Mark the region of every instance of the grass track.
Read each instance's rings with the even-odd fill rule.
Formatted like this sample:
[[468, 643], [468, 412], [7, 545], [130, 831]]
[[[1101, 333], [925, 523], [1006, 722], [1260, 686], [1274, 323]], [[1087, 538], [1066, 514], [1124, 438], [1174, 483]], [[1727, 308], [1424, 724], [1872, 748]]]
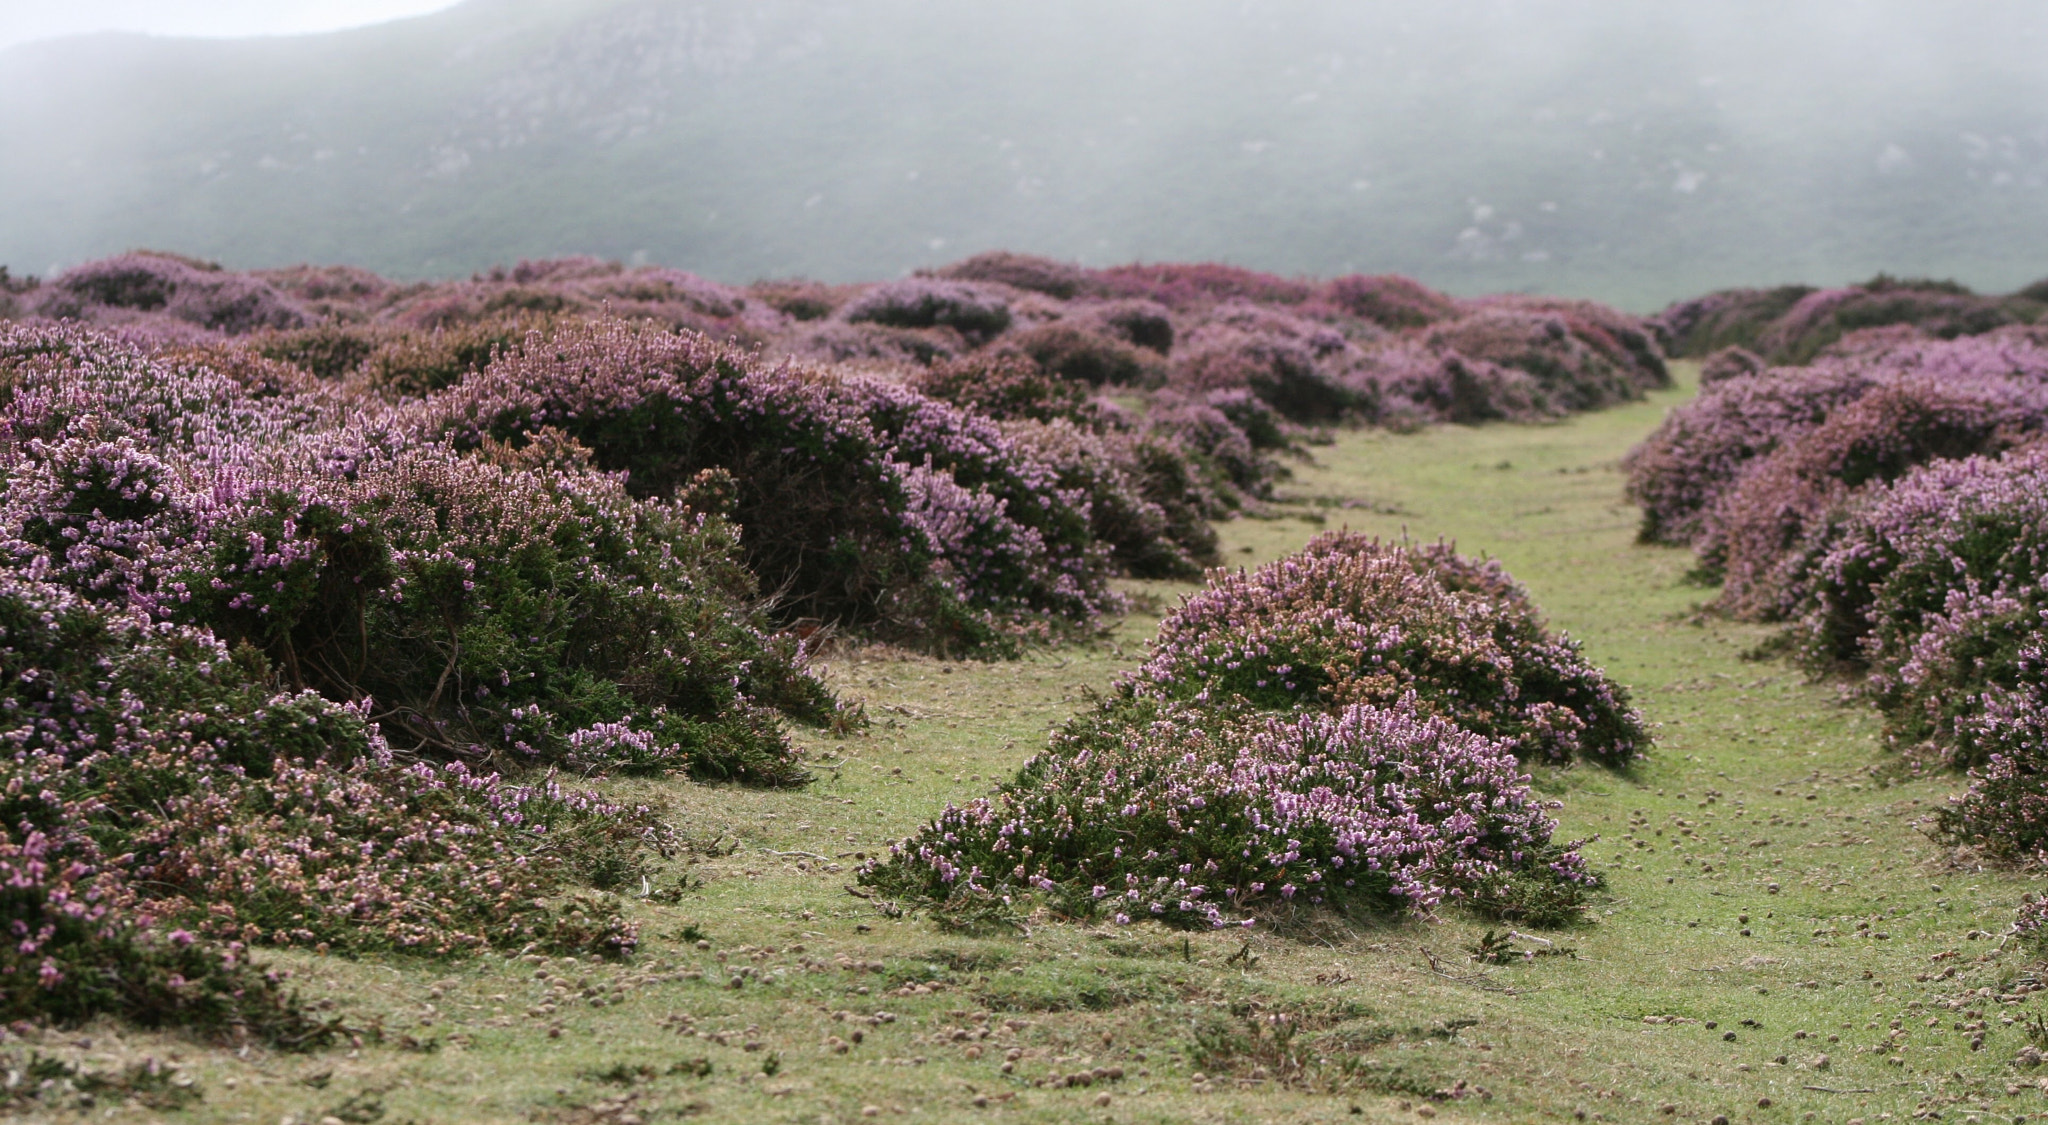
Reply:
[[[1232, 523], [1222, 530], [1231, 559], [1254, 565], [1296, 548], [1325, 526], [1453, 540], [1501, 559], [1593, 659], [1631, 687], [1660, 735], [1653, 758], [1626, 776], [1592, 768], [1538, 773], [1570, 836], [1601, 837], [1589, 850], [1612, 883], [1590, 926], [1543, 935], [1577, 956], [1482, 968], [1463, 952], [1488, 927], [1454, 913], [1437, 923], [1304, 921], [1290, 934], [1196, 934], [1044, 922], [1025, 937], [948, 936], [920, 918], [890, 919], [842, 889], [854, 862], [1018, 766], [1057, 722], [1139, 656], [1157, 617], [1136, 613], [1102, 643], [1001, 665], [951, 665], [880, 651], [843, 653], [830, 677], [878, 720], [866, 737], [813, 743], [820, 781], [803, 792], [762, 792], [647, 782], [614, 785], [674, 801], [679, 820], [739, 850], [678, 868], [701, 884], [672, 905], [642, 904], [644, 952], [627, 966], [274, 957], [309, 993], [384, 1023], [386, 1042], [308, 1057], [232, 1053], [108, 1027], [44, 1038], [39, 1048], [102, 1065], [146, 1055], [179, 1059], [206, 1095], [185, 1111], [115, 1110], [113, 1120], [282, 1121], [367, 1120], [374, 1101], [387, 1121], [957, 1121], [1710, 1121], [1902, 1121], [1931, 1108], [1950, 1121], [2048, 1115], [2048, 1095], [2011, 1065], [2033, 1005], [1999, 1000], [2031, 972], [2026, 958], [1965, 934], [2002, 931], [2026, 881], [1959, 865], [1916, 827], [1958, 779], [1888, 779], [1872, 716], [1784, 665], [1742, 659], [1766, 632], [1699, 616], [1685, 552], [1636, 546], [1616, 462], [1690, 386], [1639, 405], [1549, 426], [1344, 434], [1288, 485], [1297, 517]], [[1298, 1084], [1260, 1081], [1255, 1022], [1291, 1014], [1302, 1054], [1330, 1060]], [[1031, 1081], [1112, 1066], [1124, 1077], [1058, 1090]], [[1133, 585], [1166, 605], [1182, 587]], [[553, 998], [536, 971], [577, 987]], [[708, 1077], [668, 1071], [702, 1057]], [[728, 986], [739, 967], [768, 977]]]

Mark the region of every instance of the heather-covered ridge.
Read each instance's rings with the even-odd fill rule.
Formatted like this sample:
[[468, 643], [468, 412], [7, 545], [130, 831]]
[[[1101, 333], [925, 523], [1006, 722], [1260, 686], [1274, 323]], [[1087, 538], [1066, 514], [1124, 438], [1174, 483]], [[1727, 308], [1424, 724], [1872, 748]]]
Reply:
[[[1714, 357], [1730, 367], [1629, 455], [1629, 493], [1643, 509], [1640, 539], [1692, 546], [1702, 576], [1720, 580], [1717, 608], [1739, 618], [1784, 624], [1783, 642], [1816, 674], [1850, 676], [1851, 690], [1881, 709], [1888, 742], [1912, 768], [1944, 764], [1971, 771], [1971, 788], [1944, 810], [1937, 827], [1946, 838], [2003, 861], [2038, 863], [2048, 858], [2041, 808], [2048, 797], [2048, 748], [2040, 721], [2042, 652], [2048, 641], [2048, 515], [2041, 499], [2048, 494], [2048, 341], [2040, 328], [2006, 326], [1945, 341], [1905, 326], [1842, 337], [1806, 366], [1771, 367], [1723, 352]], [[1817, 324], [1822, 303], [1808, 296], [1786, 316]], [[2039, 930], [2041, 911], [2021, 919], [2029, 935]]]
[[1642, 321], [1590, 302], [1511, 297], [1458, 301], [1402, 277], [1358, 275], [1323, 281], [1284, 278], [1221, 264], [1135, 265], [1096, 270], [1016, 254], [990, 253], [915, 277], [858, 286], [778, 280], [730, 287], [672, 269], [577, 258], [524, 262], [455, 282], [399, 284], [347, 267], [299, 267], [238, 273], [180, 256], [140, 251], [74, 268], [11, 297], [15, 317], [77, 320], [156, 342], [189, 344], [234, 337], [260, 353], [330, 378], [362, 371], [380, 385], [411, 394], [447, 385], [550, 319], [607, 316], [734, 340], [771, 356], [908, 371], [975, 354], [1020, 354], [1048, 373], [1095, 388], [1172, 388], [1186, 393], [1250, 390], [1294, 422], [1418, 423], [1553, 417], [1634, 398], [1669, 381], [1654, 335]]
[[2004, 296], [1982, 296], [1953, 281], [1896, 278], [1882, 274], [1862, 284], [1829, 289], [1794, 285], [1763, 289], [1723, 290], [1675, 303], [1648, 322], [1664, 348], [1673, 357], [1710, 358], [1731, 352], [1749, 352], [1772, 364], [1805, 364], [1841, 343], [1872, 332], [1897, 334], [1907, 338], [1947, 339], [1984, 334], [2007, 326], [2036, 324], [2048, 310], [2048, 283], [2038, 283]]

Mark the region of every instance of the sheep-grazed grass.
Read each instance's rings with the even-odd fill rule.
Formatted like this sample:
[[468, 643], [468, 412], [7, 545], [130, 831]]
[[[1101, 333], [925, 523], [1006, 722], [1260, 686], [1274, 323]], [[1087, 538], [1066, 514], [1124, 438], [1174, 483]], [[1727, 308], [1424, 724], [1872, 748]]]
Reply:
[[[1295, 474], [1281, 518], [1224, 524], [1221, 547], [1233, 564], [1272, 560], [1332, 526], [1456, 543], [1500, 558], [1554, 625], [1585, 641], [1587, 658], [1630, 686], [1658, 741], [1630, 771], [1536, 768], [1539, 791], [1563, 801], [1561, 838], [1600, 836], [1588, 852], [1609, 881], [1590, 925], [1511, 939], [1525, 951], [1571, 947], [1575, 955], [1474, 961], [1468, 950], [1501, 924], [1451, 912], [1440, 923], [1300, 914], [1246, 931], [1196, 932], [1026, 919], [1023, 927], [948, 928], [848, 893], [854, 867], [953, 801], [984, 792], [1042, 745], [1047, 730], [1140, 660], [1160, 610], [1190, 586], [1130, 583], [1153, 600], [1096, 644], [1042, 651], [1014, 663], [949, 663], [878, 648], [835, 653], [828, 680], [866, 705], [873, 726], [851, 739], [800, 731], [816, 781], [805, 790], [746, 790], [651, 777], [607, 783], [613, 797], [664, 796], [699, 848], [646, 887], [621, 889], [643, 927], [641, 952], [625, 964], [499, 957], [459, 961], [268, 952], [305, 994], [347, 1016], [362, 1044], [304, 1056], [203, 1047], [188, 1039], [97, 1026], [11, 1045], [99, 1075], [173, 1061], [202, 1097], [128, 1117], [188, 1121], [420, 1121], [844, 1121], [1106, 1121], [1572, 1120], [1905, 1121], [1921, 1110], [2002, 1120], [2048, 1113], [2036, 1072], [2012, 1066], [2027, 1039], [2035, 966], [2018, 950], [1970, 935], [2003, 930], [2028, 882], [1949, 854], [1920, 830], [1962, 778], [1888, 772], [1875, 716], [1782, 663], [1745, 660], [1769, 631], [1701, 615], [1687, 551], [1634, 545], [1637, 515], [1622, 502], [1618, 458], [1692, 386], [1689, 367], [1678, 391], [1556, 425], [1345, 434]], [[96, 1108], [28, 1108], [51, 1117], [105, 1112]]]

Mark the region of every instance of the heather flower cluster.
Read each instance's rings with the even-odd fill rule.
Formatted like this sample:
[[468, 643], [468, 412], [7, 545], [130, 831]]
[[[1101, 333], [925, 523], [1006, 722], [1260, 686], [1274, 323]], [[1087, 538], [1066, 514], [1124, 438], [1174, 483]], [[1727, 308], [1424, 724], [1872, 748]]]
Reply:
[[1585, 664], [1573, 642], [1546, 634], [1524, 592], [1496, 563], [1459, 556], [1447, 545], [1419, 548], [1342, 533], [1321, 536], [1302, 553], [1251, 573], [1221, 571], [1162, 624], [1151, 659], [1093, 712], [1073, 720], [997, 794], [948, 810], [860, 877], [883, 892], [960, 917], [1010, 910], [1031, 898], [1067, 914], [1222, 928], [1291, 905], [1428, 913], [1445, 900], [1465, 902], [1500, 915], [1550, 924], [1575, 916], [1591, 877], [1575, 847], [1552, 843], [1553, 826], [1522, 773], [1522, 760], [1627, 762], [1647, 748], [1648, 735], [1622, 688]]
[[1039, 896], [1059, 912], [1127, 924], [1146, 918], [1184, 927], [1234, 927], [1290, 905], [1427, 915], [1446, 900], [1505, 906], [1535, 898], [1517, 882], [1546, 891], [1553, 911], [1570, 908], [1593, 879], [1576, 849], [1552, 843], [1554, 826], [1507, 747], [1401, 701], [1388, 708], [1354, 704], [1328, 713], [1264, 717], [1128, 699], [1069, 724], [997, 794], [948, 810], [891, 856], [862, 870], [861, 882], [902, 898], [956, 911]]
[[2040, 672], [2032, 656], [2044, 641], [2042, 614], [2048, 607], [2048, 448], [2037, 447], [1996, 458], [1976, 457], [1934, 464], [1871, 494], [1847, 517], [1813, 562], [1810, 584], [1795, 630], [1805, 655], [1818, 666], [1848, 664], [1868, 671], [1870, 693], [1886, 713], [1888, 736], [1903, 749], [1927, 744], [1959, 765], [1982, 765], [1997, 753], [2037, 756], [2045, 749], [2037, 739], [2029, 745], [2024, 685]]
[[1252, 571], [1220, 572], [1162, 623], [1149, 660], [1121, 684], [1122, 693], [1139, 698], [1275, 710], [1407, 705], [1425, 715], [1438, 715], [1497, 742], [1522, 759], [1560, 763], [1583, 757], [1618, 766], [1636, 757], [1650, 741], [1640, 716], [1629, 706], [1626, 690], [1586, 663], [1575, 642], [1548, 634], [1520, 587], [1495, 564], [1461, 558], [1449, 547], [1384, 543], [1353, 532], [1319, 535], [1303, 552]]

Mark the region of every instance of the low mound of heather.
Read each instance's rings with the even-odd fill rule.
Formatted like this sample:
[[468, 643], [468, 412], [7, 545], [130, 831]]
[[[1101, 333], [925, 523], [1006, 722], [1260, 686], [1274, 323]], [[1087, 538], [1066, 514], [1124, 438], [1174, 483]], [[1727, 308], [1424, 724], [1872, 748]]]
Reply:
[[1348, 532], [1320, 535], [1303, 552], [1252, 571], [1220, 572], [1162, 623], [1149, 660], [1120, 686], [1129, 697], [1216, 707], [1246, 706], [1262, 710], [1336, 710], [1355, 705], [1389, 707], [1402, 703], [1499, 742], [1524, 760], [1566, 762], [1581, 757], [1612, 765], [1625, 764], [1647, 748], [1649, 737], [1624, 688], [1585, 661], [1575, 641], [1549, 633], [1521, 590], [1497, 565], [1462, 558], [1449, 548], [1390, 544]]
[[1413, 700], [1280, 717], [1222, 713], [1215, 709], [1128, 698], [1071, 722], [997, 794], [954, 808], [860, 873], [861, 882], [899, 899], [958, 917], [1012, 911], [1035, 899], [1061, 914], [1196, 927], [1242, 925], [1290, 906], [1426, 914], [1445, 902], [1464, 902], [1506, 916], [1553, 924], [1576, 916], [1583, 891], [1594, 883], [1575, 847], [1553, 843], [1554, 825], [1508, 747], [1416, 709]]

